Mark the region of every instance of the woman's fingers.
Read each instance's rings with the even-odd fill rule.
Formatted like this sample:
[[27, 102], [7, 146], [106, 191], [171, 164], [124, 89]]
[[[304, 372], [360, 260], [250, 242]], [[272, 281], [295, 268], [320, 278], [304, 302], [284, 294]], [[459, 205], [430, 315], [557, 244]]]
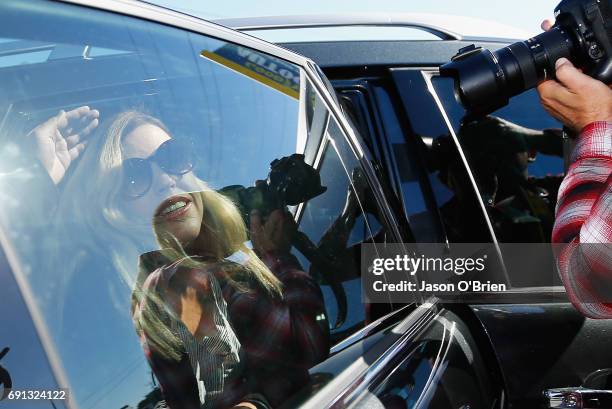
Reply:
[[82, 129], [86, 127], [94, 120], [99, 119], [99, 111], [90, 109], [88, 106], [83, 106], [67, 112], [61, 111], [60, 112], [57, 117], [57, 128], [69, 134], [76, 129]]
[[82, 138], [88, 135], [97, 127], [99, 123], [98, 119], [94, 119], [83, 129], [77, 132], [69, 130], [65, 132], [67, 136], [65, 138], [68, 146], [73, 146], [79, 142]]
[[62, 128], [66, 127], [70, 121], [73, 121], [82, 117], [88, 114], [91, 110], [89, 106], [81, 106], [70, 111], [64, 112], [64, 116], [62, 122], [59, 122], [58, 125], [61, 129]]
[[60, 115], [58, 119], [58, 129], [67, 142], [69, 148], [76, 146], [81, 140], [83, 138], [91, 133], [99, 124], [99, 111], [93, 110], [86, 106], [84, 106]]
[[69, 155], [71, 161], [76, 159], [83, 152], [86, 147], [87, 143], [87, 141], [85, 141], [80, 143], [69, 149], [68, 150]]
[[83, 136], [87, 135], [93, 131], [98, 125], [99, 124], [99, 120], [96, 116], [96, 118], [91, 119], [89, 123], [87, 123], [85, 127], [82, 131], [81, 133]]

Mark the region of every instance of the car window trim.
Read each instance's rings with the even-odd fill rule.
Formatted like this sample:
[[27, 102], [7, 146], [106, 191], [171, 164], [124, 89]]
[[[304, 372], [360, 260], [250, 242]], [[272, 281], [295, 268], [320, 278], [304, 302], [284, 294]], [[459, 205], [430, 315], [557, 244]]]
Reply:
[[371, 335], [380, 331], [385, 328], [398, 323], [415, 308], [415, 304], [410, 304], [393, 311], [376, 320], [362, 328], [343, 340], [339, 342], [330, 348], [330, 356], [331, 356], [364, 339]]
[[384, 340], [375, 345], [372, 350], [365, 351], [365, 354], [376, 354], [377, 358], [371, 363], [367, 363], [363, 357], [355, 361], [302, 405], [303, 408], [312, 409], [337, 406], [342, 407], [349, 407], [371, 384], [374, 379], [386, 371], [389, 367], [394, 365], [394, 358], [404, 350], [408, 344], [434, 320], [438, 313], [437, 304], [428, 302], [420, 305], [390, 331], [399, 337], [388, 346], [381, 345]]
[[401, 242], [402, 236], [398, 228], [397, 220], [393, 212], [385, 198], [384, 192], [377, 178], [372, 164], [374, 160], [371, 155], [367, 150], [355, 131], [344, 115], [335, 97], [335, 91], [329, 89], [329, 87], [321, 77], [319, 72], [313, 62], [309, 60], [304, 68], [329, 111], [336, 121], [346, 141], [363, 168], [367, 179], [387, 224], [395, 240]]

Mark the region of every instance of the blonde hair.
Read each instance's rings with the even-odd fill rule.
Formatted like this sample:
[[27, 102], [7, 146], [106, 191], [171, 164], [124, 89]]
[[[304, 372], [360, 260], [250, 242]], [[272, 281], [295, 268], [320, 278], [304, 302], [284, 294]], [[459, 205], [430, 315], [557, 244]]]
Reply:
[[[119, 271], [122, 281], [132, 289], [135, 283], [134, 264], [140, 254], [144, 249], [142, 243], [144, 237], [152, 234], [151, 230], [134, 224], [121, 210], [118, 201], [124, 156], [122, 145], [123, 137], [141, 125], [152, 124], [166, 131], [165, 125], [158, 119], [138, 111], [125, 111], [108, 120], [89, 141], [71, 175], [67, 175], [58, 206], [56, 225], [60, 232], [68, 242], [78, 238], [83, 257], [88, 253], [101, 253], [112, 258], [113, 265]], [[82, 260], [74, 260], [74, 265], [65, 276], [69, 279], [73, 271]], [[59, 267], [64, 266], [65, 260], [59, 259]]]
[[[205, 249], [197, 249], [200, 254], [188, 254], [176, 239], [164, 232], [148, 227], [135, 225], [121, 209], [118, 201], [124, 156], [122, 144], [125, 136], [140, 126], [149, 124], [159, 127], [169, 134], [167, 127], [158, 119], [137, 110], [128, 110], [117, 115], [103, 125], [83, 153], [76, 168], [65, 184], [58, 208], [57, 224], [61, 239], [66, 238], [69, 242], [78, 237], [80, 249], [79, 255], [72, 257], [72, 264], [68, 266], [61, 250], [51, 253], [57, 255], [56, 265], [63, 280], [69, 280], [75, 270], [81, 266], [88, 253], [100, 253], [111, 257], [114, 268], [118, 271], [122, 281], [132, 289], [132, 317], [138, 332], [146, 334], [150, 345], [165, 356], [179, 360], [182, 346], [177, 336], [168, 326], [168, 318], [177, 318], [159, 295], [141, 290], [145, 277], [136, 275], [136, 261], [143, 251], [142, 236], [153, 234], [166, 255], [171, 255], [170, 260], [181, 260], [195, 267], [207, 268], [210, 262], [219, 262], [239, 250], [248, 257], [242, 268], [228, 268], [227, 281], [242, 291], [240, 283], [232, 278], [232, 273], [240, 272], [256, 283], [271, 296], [280, 296], [282, 291], [280, 282], [252, 250], [245, 245], [247, 238], [246, 226], [236, 206], [231, 200], [211, 189], [201, 180], [194, 178], [197, 192], [190, 194], [199, 196], [203, 204], [203, 218], [199, 236], [206, 245]], [[144, 306], [144, 310], [135, 313], [136, 304]], [[205, 256], [206, 262], [191, 256]], [[74, 225], [81, 231], [75, 233]]]
[[[239, 291], [247, 291], [251, 289], [241, 281], [235, 279], [234, 275], [245, 275], [253, 280], [270, 297], [282, 297], [281, 283], [253, 251], [245, 245], [247, 237], [245, 224], [235, 204], [228, 198], [212, 190], [190, 193], [200, 198], [204, 209], [200, 234], [195, 242], [204, 244], [206, 248], [191, 248], [189, 254], [177, 238], [167, 231], [156, 225], [155, 232], [159, 244], [164, 250], [164, 257], [172, 261], [180, 261], [181, 266], [206, 270], [210, 268], [222, 268], [229, 285], [233, 286]], [[140, 277], [133, 294], [133, 317], [138, 332], [146, 335], [148, 346], [154, 349], [163, 356], [170, 359], [179, 360], [183, 351], [181, 341], [169, 326], [169, 320], [177, 318], [160, 294], [142, 288], [145, 277]], [[225, 258], [240, 251], [246, 259], [242, 265], [226, 262]]]

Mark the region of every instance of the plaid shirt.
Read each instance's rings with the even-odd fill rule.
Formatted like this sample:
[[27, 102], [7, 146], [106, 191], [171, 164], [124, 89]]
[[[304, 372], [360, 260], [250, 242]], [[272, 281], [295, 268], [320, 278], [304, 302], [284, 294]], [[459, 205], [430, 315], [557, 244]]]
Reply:
[[557, 206], [557, 213], [552, 238], [553, 243], [559, 243], [555, 247], [559, 272], [566, 288], [569, 298], [573, 305], [585, 315], [592, 318], [612, 318], [612, 152], [612, 122], [595, 122], [586, 127], [578, 138], [568, 173], [560, 187]]
[[[281, 282], [283, 287], [283, 298], [273, 298], [257, 285], [252, 283], [247, 291], [238, 290], [225, 280], [223, 271], [213, 272], [221, 284], [223, 297], [226, 301], [230, 322], [241, 344], [241, 359], [244, 365], [240, 375], [227, 381], [222, 396], [214, 402], [213, 406], [223, 408], [230, 407], [243, 401], [252, 401], [249, 396], [263, 395], [273, 407], [278, 406], [307, 383], [309, 379], [308, 369], [326, 358], [329, 352], [329, 333], [322, 294], [319, 287], [309, 275], [301, 270], [293, 255], [261, 257], [265, 263]], [[144, 350], [153, 371], [160, 384], [165, 399], [169, 407], [175, 409], [190, 409], [200, 408], [198, 389], [188, 356], [184, 353], [179, 362], [165, 358], [148, 346], [146, 336], [142, 333], [141, 338]], [[145, 288], [164, 279], [164, 266], [152, 272], [145, 281]], [[194, 270], [180, 269], [175, 274], [193, 274]], [[192, 280], [191, 284], [198, 285], [198, 280]]]

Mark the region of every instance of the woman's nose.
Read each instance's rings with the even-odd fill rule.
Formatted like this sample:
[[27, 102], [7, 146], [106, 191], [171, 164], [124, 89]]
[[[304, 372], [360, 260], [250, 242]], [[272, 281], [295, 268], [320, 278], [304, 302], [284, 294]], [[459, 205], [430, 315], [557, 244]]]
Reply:
[[153, 163], [152, 166], [153, 174], [153, 178], [152, 189], [157, 193], [163, 193], [174, 190], [177, 184], [177, 176], [169, 174], [159, 167], [157, 164]]

